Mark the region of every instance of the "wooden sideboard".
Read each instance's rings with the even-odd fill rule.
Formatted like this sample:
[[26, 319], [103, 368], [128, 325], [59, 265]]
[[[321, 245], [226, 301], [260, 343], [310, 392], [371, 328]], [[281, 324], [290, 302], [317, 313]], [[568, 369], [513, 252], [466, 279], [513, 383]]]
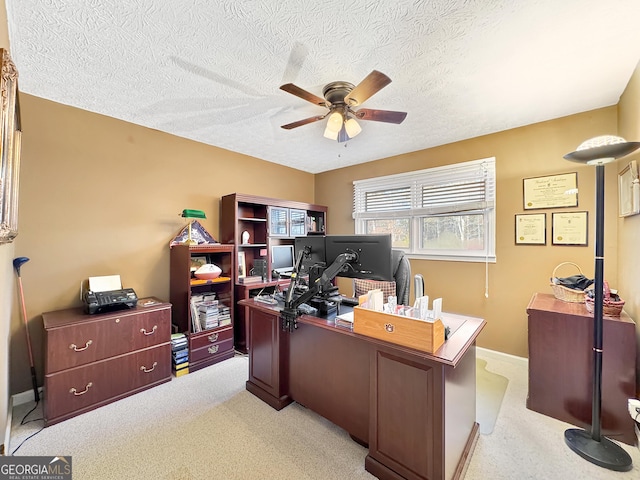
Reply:
[[[528, 306], [529, 384], [527, 407], [535, 411], [586, 429], [590, 429], [592, 418], [593, 366], [593, 314], [589, 313], [583, 303], [572, 303], [559, 300], [550, 294], [535, 293]], [[635, 398], [636, 364], [636, 345], [635, 322], [623, 311], [620, 317], [604, 316], [603, 321], [602, 389], [601, 414], [601, 433], [607, 437], [632, 445], [636, 442], [633, 421], [628, 412], [627, 405], [628, 398]]]
[[282, 331], [278, 309], [252, 300], [241, 300], [239, 304], [249, 309], [249, 378], [246, 385], [247, 390], [278, 410], [295, 401], [324, 417], [347, 431], [354, 440], [368, 447], [369, 452], [365, 460], [365, 469], [380, 479], [399, 479], [425, 480], [461, 478], [478, 434], [476, 419], [476, 384], [475, 341], [486, 322], [481, 319], [444, 313], [446, 320], [457, 327], [449, 340], [434, 355], [358, 334], [338, 326], [331, 320], [304, 315], [298, 318], [298, 327], [294, 332]]
[[162, 302], [154, 298], [139, 299], [137, 307], [108, 313], [89, 315], [84, 313], [82, 307], [42, 313], [45, 335], [44, 419], [46, 427], [53, 424], [171, 380], [171, 304]]

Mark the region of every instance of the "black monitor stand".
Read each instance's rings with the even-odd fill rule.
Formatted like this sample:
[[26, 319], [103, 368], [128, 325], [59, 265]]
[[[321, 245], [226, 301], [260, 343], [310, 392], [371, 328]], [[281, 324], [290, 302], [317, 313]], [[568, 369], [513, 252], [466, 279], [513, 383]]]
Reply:
[[[330, 310], [333, 303], [333, 312], [337, 311], [337, 302], [329, 301], [330, 296], [334, 295], [337, 289], [331, 282], [342, 270], [347, 263], [357, 261], [358, 255], [354, 252], [346, 252], [339, 255], [328, 268], [320, 267], [310, 277], [308, 289], [296, 298], [294, 298], [294, 294], [299, 281], [298, 273], [304, 255], [304, 251], [299, 252], [296, 264], [285, 300], [285, 306], [281, 312], [282, 328], [283, 330], [292, 332], [297, 326], [296, 319], [299, 315], [298, 307], [304, 303], [308, 303], [315, 298], [319, 305], [326, 310]], [[321, 313], [321, 308], [312, 305]], [[319, 270], [322, 270], [321, 275]]]

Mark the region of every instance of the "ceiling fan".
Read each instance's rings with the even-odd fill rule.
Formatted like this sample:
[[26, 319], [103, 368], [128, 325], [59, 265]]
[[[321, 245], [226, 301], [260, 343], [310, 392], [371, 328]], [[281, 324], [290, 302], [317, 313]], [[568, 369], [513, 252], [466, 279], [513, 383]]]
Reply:
[[356, 86], [348, 82], [342, 81], [331, 82], [323, 88], [323, 99], [291, 83], [282, 85], [280, 89], [299, 97], [316, 105], [328, 108], [328, 112], [281, 126], [288, 130], [328, 118], [324, 137], [343, 143], [361, 132], [361, 128], [356, 119], [401, 124], [408, 114], [404, 112], [361, 108], [355, 111], [354, 109], [391, 82], [390, 78], [381, 72], [374, 70]]

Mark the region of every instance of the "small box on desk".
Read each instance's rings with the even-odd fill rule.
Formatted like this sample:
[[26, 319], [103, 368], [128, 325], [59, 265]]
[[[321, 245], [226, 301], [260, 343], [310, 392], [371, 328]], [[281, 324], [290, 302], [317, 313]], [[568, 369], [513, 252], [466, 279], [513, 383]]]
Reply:
[[445, 343], [445, 329], [442, 320], [428, 321], [366, 309], [362, 307], [354, 307], [354, 313], [353, 332], [433, 354]]

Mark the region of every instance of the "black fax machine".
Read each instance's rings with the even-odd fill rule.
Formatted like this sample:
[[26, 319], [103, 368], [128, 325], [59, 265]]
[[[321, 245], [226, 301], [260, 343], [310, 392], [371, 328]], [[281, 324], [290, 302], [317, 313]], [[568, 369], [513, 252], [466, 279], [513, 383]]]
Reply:
[[136, 306], [138, 298], [135, 292], [132, 288], [125, 288], [125, 289], [97, 292], [87, 290], [84, 294], [83, 298], [85, 313], [91, 314], [102, 313], [123, 309], [132, 308]]

